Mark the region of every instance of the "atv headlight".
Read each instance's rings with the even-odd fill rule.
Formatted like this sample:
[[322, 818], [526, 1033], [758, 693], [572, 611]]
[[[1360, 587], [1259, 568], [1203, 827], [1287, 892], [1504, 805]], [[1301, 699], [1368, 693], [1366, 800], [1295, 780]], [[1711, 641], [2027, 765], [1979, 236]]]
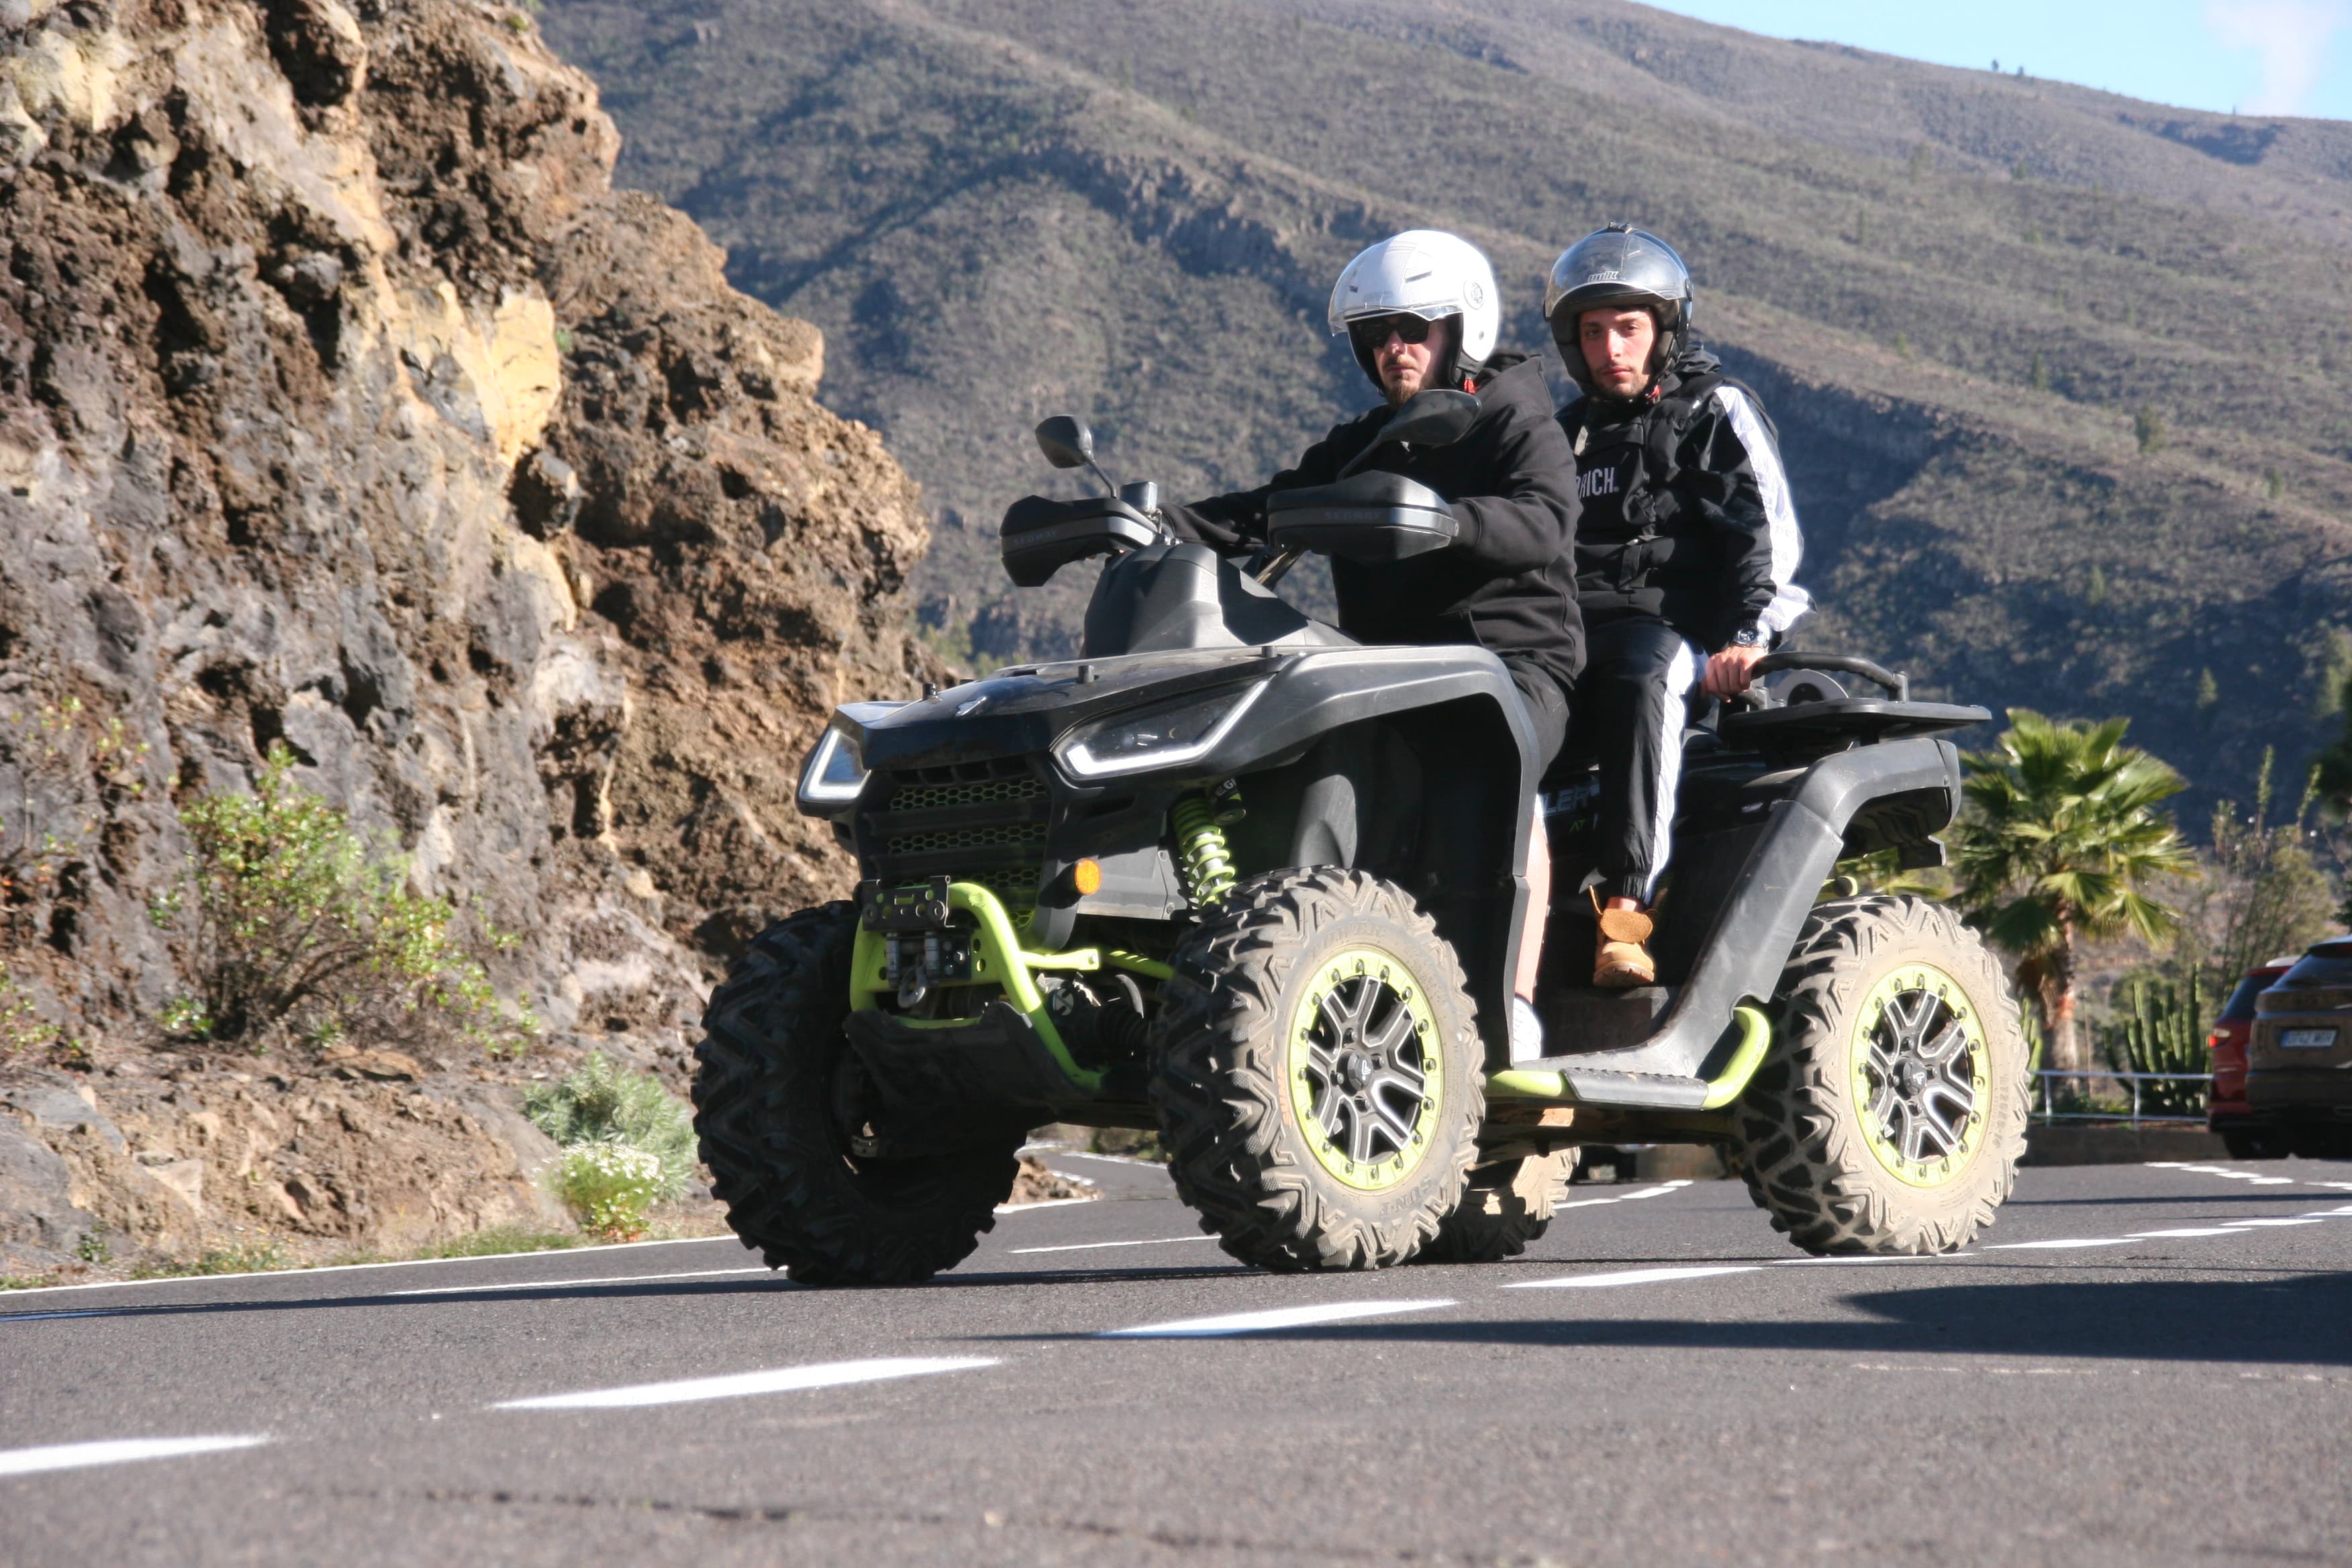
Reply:
[[899, 702], [861, 702], [844, 705], [803, 764], [797, 790], [798, 805], [821, 816], [856, 803], [868, 776], [857, 742], [838, 722], [844, 717], [862, 723], [906, 705]]
[[1227, 689], [1183, 702], [1118, 717], [1064, 742], [1056, 753], [1072, 773], [1086, 777], [1100, 777], [1179, 765], [1198, 760], [1217, 747], [1271, 683], [1263, 681], [1245, 689]]

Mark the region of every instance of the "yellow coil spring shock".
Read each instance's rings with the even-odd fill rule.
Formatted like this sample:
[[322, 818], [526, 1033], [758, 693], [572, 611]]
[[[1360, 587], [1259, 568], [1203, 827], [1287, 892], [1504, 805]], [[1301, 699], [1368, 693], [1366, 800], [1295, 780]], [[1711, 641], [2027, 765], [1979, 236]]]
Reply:
[[1218, 787], [1215, 803], [1201, 792], [1188, 793], [1178, 799], [1171, 813], [1177, 837], [1177, 854], [1188, 892], [1197, 906], [1207, 908], [1221, 905], [1239, 879], [1223, 831], [1224, 825], [1242, 819], [1239, 793], [1229, 782]]

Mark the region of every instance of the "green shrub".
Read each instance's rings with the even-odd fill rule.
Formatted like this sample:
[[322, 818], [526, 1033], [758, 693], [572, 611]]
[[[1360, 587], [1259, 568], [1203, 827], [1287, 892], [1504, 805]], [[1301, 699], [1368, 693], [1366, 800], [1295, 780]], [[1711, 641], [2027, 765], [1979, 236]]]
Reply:
[[[273, 747], [251, 794], [214, 791], [179, 814], [191, 842], [181, 881], [151, 910], [159, 925], [189, 924], [195, 993], [174, 1000], [158, 1020], [168, 1032], [186, 1037], [235, 1041], [260, 1051], [283, 1037], [321, 1043], [346, 1036], [445, 1030], [497, 1052], [519, 1049], [537, 1032], [536, 1019], [501, 1005], [473, 947], [457, 936], [460, 916], [446, 901], [413, 893], [404, 886], [406, 865], [397, 856], [370, 852], [338, 807], [292, 781], [293, 756], [281, 745]], [[480, 945], [502, 949], [514, 940], [483, 927]]]
[[696, 1165], [698, 1150], [688, 1108], [649, 1075], [628, 1072], [615, 1066], [601, 1053], [592, 1053], [581, 1066], [560, 1080], [527, 1089], [523, 1102], [524, 1114], [560, 1145], [614, 1144], [643, 1151], [660, 1163], [658, 1198], [678, 1197]]
[[518, 1226], [491, 1226], [416, 1252], [415, 1258], [451, 1259], [497, 1256], [515, 1253], [568, 1249], [582, 1246], [581, 1237], [569, 1232], [538, 1230]]
[[0, 970], [0, 1061], [15, 1055], [37, 1051], [57, 1040], [60, 1031], [40, 1015], [30, 994], [5, 970]]
[[650, 1207], [661, 1195], [667, 1163], [656, 1153], [623, 1143], [588, 1142], [566, 1149], [553, 1173], [552, 1187], [557, 1196], [577, 1214], [584, 1229], [607, 1242], [640, 1239], [646, 1232]]

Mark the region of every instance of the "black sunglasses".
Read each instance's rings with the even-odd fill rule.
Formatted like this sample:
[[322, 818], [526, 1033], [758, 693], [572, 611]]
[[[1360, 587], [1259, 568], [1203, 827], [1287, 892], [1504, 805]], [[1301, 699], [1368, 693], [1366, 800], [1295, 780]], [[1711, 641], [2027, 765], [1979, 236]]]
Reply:
[[1407, 345], [1418, 345], [1426, 342], [1435, 323], [1416, 315], [1401, 313], [1360, 319], [1349, 324], [1351, 342], [1360, 350], [1368, 353], [1377, 352], [1392, 333]]

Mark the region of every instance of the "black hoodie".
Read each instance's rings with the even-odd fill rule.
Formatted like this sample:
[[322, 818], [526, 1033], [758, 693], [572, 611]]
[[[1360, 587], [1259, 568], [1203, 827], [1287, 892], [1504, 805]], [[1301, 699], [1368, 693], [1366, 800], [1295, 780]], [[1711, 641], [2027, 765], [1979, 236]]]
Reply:
[[1773, 427], [1753, 392], [1722, 374], [1716, 357], [1694, 346], [1659, 376], [1654, 392], [1631, 402], [1587, 395], [1558, 416], [1580, 470], [1580, 521], [1576, 550], [1580, 608], [1597, 623], [1628, 614], [1661, 617], [1710, 652], [1749, 626], [1775, 643], [1811, 606], [1811, 597], [1792, 581], [1802, 550], [1801, 534]]
[[[1484, 646], [1509, 661], [1534, 663], [1568, 690], [1583, 667], [1584, 639], [1575, 595], [1573, 559], [1578, 511], [1575, 458], [1553, 415], [1549, 389], [1537, 362], [1507, 351], [1490, 357], [1483, 384], [1475, 388], [1481, 412], [1465, 437], [1444, 447], [1391, 446], [1366, 468], [1401, 474], [1429, 487], [1451, 502], [1460, 531], [1452, 546], [1399, 563], [1372, 564], [1333, 559], [1341, 630], [1367, 643]], [[1374, 439], [1393, 411], [1385, 404], [1334, 428], [1265, 486], [1183, 506], [1163, 506], [1162, 514], [1180, 535], [1232, 555], [1251, 552], [1265, 539], [1266, 499], [1276, 491], [1328, 483]]]

